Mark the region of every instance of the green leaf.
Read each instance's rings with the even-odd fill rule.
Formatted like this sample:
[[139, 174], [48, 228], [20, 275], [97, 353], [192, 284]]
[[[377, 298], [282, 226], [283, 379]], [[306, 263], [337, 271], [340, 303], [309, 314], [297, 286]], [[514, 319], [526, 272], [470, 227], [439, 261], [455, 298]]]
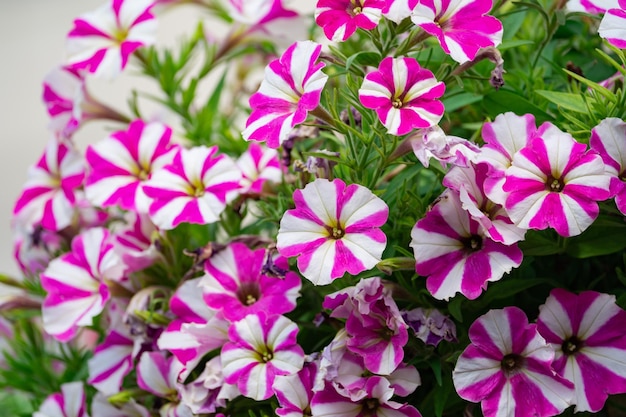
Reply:
[[381, 56], [377, 52], [361, 51], [351, 56], [346, 60], [345, 67], [348, 71], [353, 64], [363, 65], [377, 67], [381, 60]]
[[461, 307], [465, 298], [458, 294], [448, 303], [448, 311], [456, 321], [463, 323], [463, 316]]
[[538, 123], [541, 123], [552, 119], [547, 113], [516, 92], [502, 89], [488, 94], [483, 98], [483, 108], [492, 119], [498, 115], [507, 111], [511, 111], [517, 114], [521, 114], [532, 113], [535, 117]]
[[616, 102], [617, 98], [613, 92], [602, 86], [575, 73], [571, 71], [564, 69], [564, 70], [569, 76], [577, 80], [596, 92], [605, 97], [612, 102]]
[[436, 356], [433, 360], [429, 361], [429, 364], [432, 369], [438, 386], [442, 387], [442, 368], [440, 359]]
[[442, 99], [446, 112], [452, 112], [467, 105], [483, 100], [483, 96], [467, 92], [458, 94]]
[[566, 251], [567, 254], [573, 257], [582, 259], [597, 256], [612, 254], [626, 249], [626, 234], [622, 228], [611, 226], [599, 226], [593, 225], [580, 235], [569, 239]]
[[524, 241], [520, 242], [519, 246], [522, 250], [525, 256], [543, 256], [562, 253], [564, 249], [560, 246], [558, 238], [554, 239], [554, 235], [544, 231], [535, 231], [531, 230], [526, 233]]
[[549, 101], [567, 110], [585, 114], [589, 112], [588, 108], [585, 104], [583, 97], [579, 94], [558, 92], [554, 91], [544, 90], [536, 90], [535, 92]]
[[534, 279], [508, 279], [500, 281], [492, 285], [484, 294], [480, 301], [480, 305], [490, 305], [493, 301], [510, 297], [520, 292], [538, 285], [551, 282], [545, 279], [538, 278]]

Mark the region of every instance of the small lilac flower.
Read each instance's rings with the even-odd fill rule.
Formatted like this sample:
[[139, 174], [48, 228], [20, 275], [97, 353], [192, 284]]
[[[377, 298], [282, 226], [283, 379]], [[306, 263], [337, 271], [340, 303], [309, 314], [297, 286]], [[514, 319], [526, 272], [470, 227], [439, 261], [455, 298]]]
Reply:
[[225, 344], [221, 352], [224, 378], [227, 383], [236, 384], [243, 395], [258, 401], [270, 398], [274, 393], [272, 386], [277, 375], [294, 375], [302, 369], [304, 362], [304, 352], [296, 341], [298, 326], [286, 317], [278, 315], [268, 316], [262, 312], [248, 315], [241, 320], [233, 323], [229, 330], [230, 341]]
[[429, 128], [419, 130], [407, 138], [410, 142], [414, 154], [424, 167], [428, 168], [430, 163], [430, 159], [433, 158], [441, 162], [443, 166], [449, 164], [466, 167], [472, 162], [476, 160], [479, 149], [476, 145], [469, 141], [459, 137], [446, 135], [440, 127], [435, 125]]
[[400, 58], [386, 57], [380, 64], [378, 70], [371, 72], [367, 74], [359, 91], [359, 98], [364, 107], [376, 110], [379, 118], [390, 134], [400, 136], [408, 133], [412, 130], [418, 128], [428, 128], [437, 124], [444, 113], [444, 106], [438, 99], [442, 96], [445, 90], [445, 84], [436, 80], [432, 72], [422, 68], [416, 60], [410, 57]]
[[87, 413], [85, 404], [86, 400], [83, 384], [82, 382], [72, 382], [61, 385], [61, 393], [56, 393], [51, 395], [43, 402], [38, 411], [33, 414], [33, 417], [89, 417]]
[[471, 299], [477, 298], [486, 287], [487, 282], [496, 281], [513, 268], [520, 265], [523, 257], [521, 250], [515, 245], [505, 245], [488, 238], [480, 225], [463, 207], [458, 193], [449, 189], [439, 199], [425, 217], [417, 222], [411, 233], [412, 240], [410, 245], [413, 249], [416, 262], [416, 271], [419, 275], [428, 276], [426, 284], [428, 291], [437, 299], [448, 299], [459, 292]]
[[491, 46], [498, 46], [502, 40], [503, 30], [502, 23], [497, 19], [486, 14], [492, 9], [492, 0], [460, 0], [453, 2], [441, 2], [433, 0], [419, 0], [411, 15], [411, 20], [429, 34], [436, 36], [444, 51], [460, 64], [474, 59], [479, 49]]
[[381, 260], [382, 253], [386, 245], [386, 235], [378, 228], [386, 222], [388, 214], [388, 208], [384, 201], [374, 195], [368, 188], [355, 184], [347, 185], [337, 178], [331, 182], [325, 179], [317, 179], [303, 188], [294, 192], [295, 209], [289, 210], [283, 215], [277, 237], [277, 249], [281, 255], [289, 257], [298, 255], [298, 268], [304, 276], [316, 285], [326, 285], [348, 272], [353, 275], [372, 268]]
[[443, 314], [437, 309], [432, 309], [417, 308], [410, 310], [401, 312], [404, 319], [407, 324], [413, 331], [414, 335], [425, 343], [430, 345], [437, 346], [443, 340], [450, 342], [456, 342], [456, 327], [453, 321], [447, 316]]
[[604, 38], [612, 45], [621, 49], [626, 49], [626, 0], [618, 0], [619, 7], [607, 10], [601, 21], [598, 31], [600, 37]]
[[570, 405], [573, 393], [573, 384], [556, 374], [551, 367], [554, 356], [554, 349], [540, 336], [535, 324], [529, 324], [525, 313], [517, 307], [507, 307], [501, 310], [492, 310], [480, 317], [470, 326], [469, 335], [471, 343], [460, 356], [453, 372], [453, 382], [458, 394], [464, 399], [474, 402], [481, 402], [482, 410], [485, 417], [515, 416], [520, 417], [547, 417], [559, 414]]
[[284, 52], [280, 59], [272, 61], [265, 69], [265, 77], [257, 93], [253, 94], [250, 99], [250, 104], [252, 112], [246, 123], [246, 129], [241, 133], [246, 140], [266, 141], [268, 147], [276, 149], [286, 140], [292, 128], [306, 120], [308, 112], [314, 110], [319, 104], [322, 90], [328, 78], [321, 70], [326, 64], [316, 63], [321, 51], [321, 45], [308, 41], [301, 41], [293, 44]]
[[153, 173], [151, 178], [144, 184], [143, 190], [148, 197], [152, 199], [149, 210], [149, 215], [156, 226], [165, 230], [174, 229], [179, 223], [186, 222], [196, 224], [207, 224], [216, 222], [224, 209], [237, 195], [242, 174], [233, 161], [226, 155], [216, 155], [218, 150], [216, 146], [210, 147], [200, 146], [189, 149], [182, 149], [175, 155], [172, 163]]
[[359, 28], [366, 30], [372, 30], [377, 26], [382, 14], [382, 10], [386, 5], [386, 1], [382, 0], [318, 0], [315, 11], [315, 20], [318, 26], [322, 27], [324, 33], [329, 40], [338, 42], [347, 40]]
[[222, 371], [221, 358], [217, 356], [208, 361], [205, 365], [202, 373], [193, 381], [179, 388], [182, 397], [181, 402], [187, 406], [194, 414], [215, 414], [218, 408], [225, 407], [228, 401], [240, 395], [238, 388], [234, 385], [225, 383]]
[[626, 336], [623, 331], [626, 326], [626, 312], [616, 305], [615, 296], [586, 290], [578, 295], [559, 289], [554, 289], [544, 305], [540, 307], [540, 312], [537, 322], [538, 331], [553, 347], [556, 353], [553, 367], [558, 374], [574, 384], [575, 394], [572, 404], [576, 404], [576, 411], [586, 411], [597, 412], [602, 409], [609, 394], [617, 394], [626, 392]]

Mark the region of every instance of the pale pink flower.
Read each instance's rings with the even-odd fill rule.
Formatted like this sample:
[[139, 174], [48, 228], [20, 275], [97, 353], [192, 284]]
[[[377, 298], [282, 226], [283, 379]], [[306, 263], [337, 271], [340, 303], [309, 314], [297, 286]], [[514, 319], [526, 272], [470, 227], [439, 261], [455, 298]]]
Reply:
[[377, 26], [382, 14], [382, 10], [386, 5], [386, 1], [382, 0], [318, 0], [315, 12], [315, 22], [323, 29], [324, 33], [329, 40], [337, 42], [344, 41], [354, 34], [357, 29], [372, 30]]
[[97, 76], [101, 76], [109, 79], [119, 74], [126, 66], [130, 56], [137, 48], [153, 44], [155, 40], [157, 23], [150, 10], [154, 3], [154, 0], [109, 0], [109, 2], [94, 11], [85, 14], [74, 21], [74, 26], [67, 36], [68, 65], [75, 69], [83, 69]]
[[182, 222], [198, 224], [207, 224], [216, 222], [228, 203], [237, 196], [241, 179], [241, 172], [229, 156], [225, 155], [217, 155], [217, 147], [200, 146], [189, 149], [182, 149], [176, 154], [172, 163], [155, 172], [145, 184], [143, 190], [152, 201], [149, 210], [149, 215], [156, 226], [165, 230], [173, 229]]
[[460, 64], [474, 59], [479, 49], [491, 46], [498, 46], [502, 40], [503, 30], [502, 23], [494, 17], [486, 15], [492, 8], [492, 0], [458, 0], [447, 2], [441, 2], [433, 0], [419, 0], [411, 15], [411, 20], [429, 34], [436, 36], [444, 51]]
[[592, 129], [590, 141], [590, 148], [599, 153], [605, 165], [606, 172], [611, 176], [610, 183], [610, 194], [615, 197], [615, 201], [618, 209], [624, 214], [626, 214], [626, 123], [618, 118], [607, 118], [600, 122], [600, 124]]
[[367, 108], [376, 110], [379, 118], [390, 134], [395, 135], [404, 135], [417, 128], [428, 128], [437, 124], [443, 115], [444, 107], [439, 99], [445, 91], [445, 84], [436, 80], [432, 72], [421, 67], [415, 59], [410, 57], [400, 58], [385, 57], [380, 64], [377, 70], [367, 74], [358, 92], [361, 103]]
[[56, 393], [51, 395], [43, 402], [38, 410], [33, 415], [33, 417], [89, 417], [86, 408], [86, 399], [83, 384], [82, 382], [65, 383], [61, 387], [61, 393]]
[[143, 186], [151, 178], [152, 173], [171, 163], [179, 148], [171, 143], [172, 129], [158, 122], [146, 123], [141, 120], [135, 120], [124, 130], [115, 132], [103, 140], [87, 148], [86, 157], [89, 169], [89, 173], [86, 179], [85, 190], [87, 198], [95, 205], [101, 207], [118, 206], [123, 209], [147, 214], [150, 200], [143, 191]]
[[598, 31], [600, 37], [604, 38], [612, 45], [621, 49], [626, 49], [626, 0], [618, 0], [619, 7], [607, 10], [601, 21]]
[[474, 402], [481, 402], [482, 410], [485, 417], [503, 417], [507, 416], [530, 417], [547, 417], [559, 414], [570, 405], [573, 394], [573, 387], [572, 383], [557, 375], [551, 367], [554, 357], [554, 350], [537, 331], [536, 325], [528, 323], [525, 313], [517, 307], [507, 307], [501, 310], [492, 310], [477, 319], [468, 330], [471, 343], [460, 356], [453, 372], [453, 382], [458, 394], [464, 399]]
[[13, 227], [15, 231], [14, 236], [14, 256], [22, 272], [28, 276], [33, 276], [37, 275], [45, 270], [51, 260], [60, 252], [65, 241], [58, 233], [44, 228], [39, 225], [32, 227], [24, 228], [14, 222]]
[[238, 388], [234, 385], [225, 383], [224, 381], [220, 356], [216, 356], [209, 360], [205, 365], [203, 372], [193, 381], [179, 388], [181, 396], [181, 403], [185, 404], [194, 414], [212, 414], [216, 412], [218, 407], [225, 407], [228, 401], [240, 395]]
[[626, 392], [626, 336], [623, 331], [626, 326], [626, 312], [616, 305], [615, 296], [586, 290], [578, 295], [559, 289], [554, 289], [544, 305], [540, 307], [540, 312], [537, 322], [538, 331], [554, 349], [556, 353], [553, 367], [558, 374], [574, 384], [575, 394], [572, 404], [576, 404], [576, 411], [586, 411], [597, 412], [602, 409], [609, 394], [617, 394]]
[[325, 285], [342, 276], [347, 272], [353, 275], [372, 268], [379, 262], [386, 245], [386, 235], [379, 229], [387, 220], [388, 208], [384, 201], [373, 194], [368, 188], [355, 184], [347, 185], [338, 178], [331, 182], [325, 179], [317, 179], [303, 188], [294, 192], [295, 209], [289, 210], [283, 215], [277, 237], [277, 248], [280, 254], [287, 257], [298, 256], [298, 268], [304, 276], [316, 285]]
[[274, 149], [268, 149], [252, 141], [249, 146], [248, 150], [241, 155], [237, 161], [237, 165], [240, 169], [243, 177], [241, 183], [242, 188], [240, 192], [243, 194], [248, 193], [261, 194], [264, 186], [267, 182], [276, 184], [281, 182], [283, 177], [283, 172], [280, 163], [278, 152]]
[[246, 129], [241, 133], [246, 140], [266, 141], [268, 148], [278, 148], [287, 137], [293, 127], [305, 121], [309, 112], [317, 108], [319, 104], [322, 90], [328, 77], [321, 71], [325, 63], [316, 63], [321, 51], [321, 45], [308, 41], [301, 41], [291, 45], [278, 60], [273, 61], [265, 68], [265, 77], [258, 91], [250, 97], [252, 112], [246, 123]]
[[476, 160], [479, 149], [475, 144], [465, 139], [459, 137], [447, 135], [439, 126], [436, 125], [429, 128], [419, 130], [407, 138], [410, 142], [412, 148], [415, 155], [424, 167], [428, 168], [430, 163], [430, 159], [433, 158], [441, 162], [443, 166], [449, 164], [466, 167], [472, 162]]

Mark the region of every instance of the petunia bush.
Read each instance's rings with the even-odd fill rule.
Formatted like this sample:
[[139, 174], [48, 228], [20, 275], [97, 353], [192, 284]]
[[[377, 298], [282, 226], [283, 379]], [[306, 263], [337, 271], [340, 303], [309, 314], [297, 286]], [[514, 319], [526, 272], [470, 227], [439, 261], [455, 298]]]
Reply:
[[[617, 416], [626, 414], [626, 51], [625, 1], [548, 1], [318, 0], [304, 13], [296, 0], [107, 0], [98, 10], [81, 12], [68, 30], [65, 57], [42, 81], [42, 101], [50, 117], [47, 145], [31, 168], [13, 212], [14, 254], [21, 276], [0, 275], [0, 408], [7, 417], [268, 417], [409, 417], [430, 416], [539, 417], [581, 415]], [[130, 86], [122, 106], [113, 106], [90, 91], [94, 78], [109, 84], [129, 73], [148, 79], [151, 90]], [[183, 5], [196, 13], [183, 36], [167, 44], [157, 36], [167, 14]], [[103, 136], [86, 138], [85, 124], [101, 124]]]

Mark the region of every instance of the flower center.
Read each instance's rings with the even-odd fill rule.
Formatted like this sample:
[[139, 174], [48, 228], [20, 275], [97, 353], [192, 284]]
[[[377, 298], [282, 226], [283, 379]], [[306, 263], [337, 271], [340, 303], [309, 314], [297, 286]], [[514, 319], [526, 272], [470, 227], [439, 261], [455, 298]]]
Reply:
[[269, 350], [264, 350], [264, 351], [259, 353], [261, 361], [263, 361], [265, 364], [273, 359], [273, 352]]
[[379, 407], [380, 404], [378, 399], [374, 398], [368, 398], [364, 400], [363, 400], [361, 404], [362, 404], [362, 410], [361, 414], [358, 414], [366, 417], [373, 417], [377, 415], [376, 411]]
[[253, 282], [246, 282], [241, 284], [237, 290], [236, 294], [237, 298], [243, 305], [248, 306], [256, 303], [261, 297], [260, 289], [257, 283]]
[[482, 243], [483, 239], [479, 236], [477, 235], [473, 235], [471, 236], [466, 238], [461, 241], [468, 252], [474, 252], [479, 251], [482, 247]]
[[561, 180], [551, 175], [547, 177], [546, 184], [546, 190], [550, 192], [560, 192], [563, 190], [565, 183]]
[[353, 17], [358, 15], [362, 13], [363, 11], [363, 6], [361, 0], [351, 0], [349, 6], [348, 6], [346, 11]]
[[403, 101], [398, 98], [397, 98], [392, 101], [392, 106], [397, 109], [401, 108], [403, 105]]
[[517, 354], [512, 353], [505, 356], [504, 357], [501, 362], [501, 368], [506, 375], [510, 374], [518, 370], [523, 366], [524, 362], [524, 358]]
[[345, 234], [345, 231], [339, 226], [335, 226], [329, 227], [331, 226], [326, 226], [327, 232], [330, 238], [337, 240], [341, 239]]
[[582, 341], [575, 336], [571, 336], [571, 337], [565, 340], [562, 344], [562, 350], [565, 355], [572, 355], [576, 353], [581, 349], [583, 344]]
[[146, 181], [149, 177], [149, 172], [143, 169], [142, 169], [138, 172], [137, 177], [140, 181]]

